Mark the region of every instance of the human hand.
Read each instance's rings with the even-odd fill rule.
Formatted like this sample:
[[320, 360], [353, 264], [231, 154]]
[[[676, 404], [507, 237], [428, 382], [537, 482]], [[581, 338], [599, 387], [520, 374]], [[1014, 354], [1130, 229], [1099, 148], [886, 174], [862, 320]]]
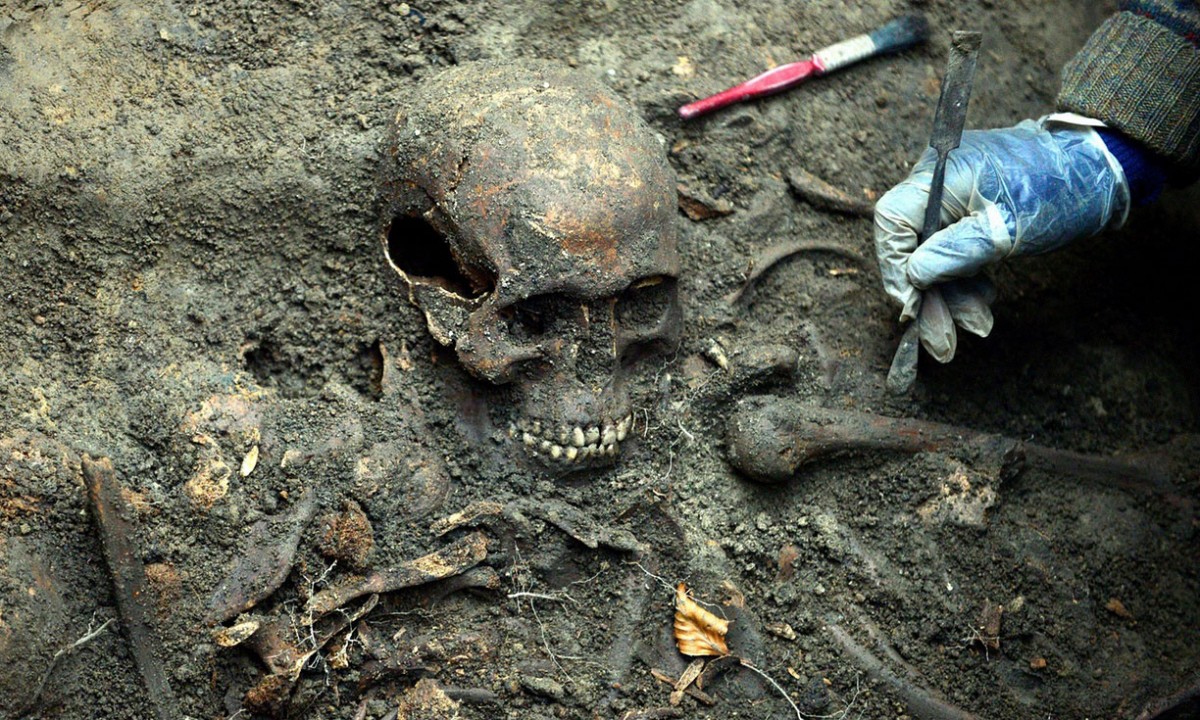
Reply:
[[[936, 154], [929, 148], [906, 179], [887, 192], [875, 206], [875, 245], [886, 292], [902, 305], [901, 320], [919, 318], [921, 342], [936, 360], [948, 363], [956, 349], [956, 326], [985, 338], [994, 324], [990, 306], [996, 292], [981, 270], [1006, 258], [1046, 253], [1123, 221], [1131, 201], [1123, 169], [1091, 127], [1026, 120], [1012, 128], [965, 132], [960, 146], [948, 155], [941, 215], [942, 228], [918, 247]], [[922, 291], [936, 285], [944, 300], [922, 310]]]

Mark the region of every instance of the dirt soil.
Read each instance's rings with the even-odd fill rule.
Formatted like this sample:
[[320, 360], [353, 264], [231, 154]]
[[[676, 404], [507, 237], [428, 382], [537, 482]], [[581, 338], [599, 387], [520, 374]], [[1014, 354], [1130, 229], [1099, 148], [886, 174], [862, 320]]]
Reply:
[[[872, 259], [871, 221], [817, 209], [794, 196], [786, 178], [799, 168], [868, 201], [902, 178], [926, 142], [951, 29], [979, 28], [985, 39], [967, 127], [1005, 126], [1052, 109], [1058, 69], [1112, 9], [1112, 2], [674, 0], [537, 2], [222, 0], [207, 3], [8, 0], [0, 11], [0, 528], [0, 718], [614, 718], [961, 717], [998, 718], [1125, 718], [1195, 682], [1200, 661], [1199, 352], [1195, 295], [1200, 191], [1176, 190], [1133, 214], [1125, 229], [1001, 269], [993, 337], [962, 340], [953, 364], [923, 369], [913, 398], [891, 399], [882, 386], [899, 330]], [[432, 339], [383, 258], [378, 180], [383, 138], [401, 90], [459, 62], [520, 57], [555, 59], [600, 79], [660, 133], [691, 215], [679, 212], [684, 328], [679, 348], [640, 367], [633, 436], [614, 469], [553, 480], [508, 459], [507, 392], [472, 379]], [[953, 446], [911, 454], [860, 452], [818, 463], [780, 486], [750, 483], [726, 464], [725, 428], [741, 397], [755, 396], [956, 424], [1055, 448], [1124, 458], [1158, 479], [1147, 483], [1031, 464], [1020, 474]], [[684, 124], [673, 113], [680, 104], [915, 9], [928, 14], [934, 34], [927, 46], [862, 64], [785, 94]], [[151, 650], [170, 695], [148, 693], [80, 473], [84, 456], [112, 458], [144, 588], [127, 603], [146, 610]], [[471, 536], [468, 526], [435, 536], [430, 525], [478, 500], [505, 507], [479, 521], [488, 555], [470, 574], [351, 601], [314, 626], [309, 598], [375, 569], [434, 572], [439, 562], [404, 563]], [[331, 622], [330, 640], [277, 681], [248, 643], [224, 648], [213, 634], [211, 597], [245, 556], [283, 573], [241, 620], [277, 624], [293, 649], [312, 651]], [[776, 682], [731, 666], [674, 709], [652, 669], [677, 679], [688, 663], [671, 642], [674, 584], [683, 581], [715, 612], [732, 619], [728, 646]], [[776, 265], [734, 306], [727, 302], [765, 248], [799, 239], [834, 243], [842, 250], [799, 253]]]

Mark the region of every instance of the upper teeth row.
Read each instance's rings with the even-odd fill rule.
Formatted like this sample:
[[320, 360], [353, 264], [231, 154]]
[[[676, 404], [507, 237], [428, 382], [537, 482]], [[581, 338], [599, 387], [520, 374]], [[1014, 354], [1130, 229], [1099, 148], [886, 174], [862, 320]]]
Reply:
[[595, 455], [615, 455], [618, 443], [626, 439], [632, 425], [632, 414], [618, 421], [606, 423], [601, 426], [577, 427], [560, 426], [555, 428], [536, 420], [521, 420], [509, 425], [509, 436], [515, 439], [519, 438], [531, 451], [544, 453], [555, 459], [561, 458], [570, 461]]

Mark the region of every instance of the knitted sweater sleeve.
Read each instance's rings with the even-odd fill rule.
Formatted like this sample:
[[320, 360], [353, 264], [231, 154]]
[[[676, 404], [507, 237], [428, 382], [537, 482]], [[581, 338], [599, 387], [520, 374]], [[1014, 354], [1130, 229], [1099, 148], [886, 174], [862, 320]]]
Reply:
[[1063, 68], [1062, 88], [1057, 102], [1061, 109], [1101, 120], [1165, 160], [1173, 176], [1187, 183], [1200, 177], [1200, 0], [1121, 0], [1120, 11], [1095, 31], [1082, 50]]

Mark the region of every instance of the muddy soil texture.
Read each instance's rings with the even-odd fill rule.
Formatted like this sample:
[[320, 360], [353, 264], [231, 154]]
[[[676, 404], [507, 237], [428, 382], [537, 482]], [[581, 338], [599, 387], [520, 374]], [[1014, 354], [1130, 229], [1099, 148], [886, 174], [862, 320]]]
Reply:
[[[1195, 280], [1200, 192], [1178, 189], [1133, 214], [1124, 229], [997, 270], [996, 331], [986, 340], [963, 338], [953, 364], [923, 367], [914, 396], [890, 398], [883, 382], [900, 331], [873, 261], [870, 219], [817, 207], [797, 196], [788, 180], [809, 173], [867, 203], [901, 179], [926, 143], [952, 29], [985, 32], [967, 127], [1002, 127], [1052, 110], [1059, 68], [1113, 8], [1113, 2], [990, 0], [861, 3], [701, 0], [409, 3], [284, 1], [142, 2], [8, 0], [0, 10], [0, 711], [2, 718], [896, 718], [1099, 718], [1188, 717], [1194, 705], [1156, 713], [1156, 704], [1196, 684], [1200, 657], [1198, 362]], [[677, 179], [682, 334], [673, 349], [640, 359], [629, 386], [632, 423], [615, 465], [554, 478], [512, 457], [512, 390], [476, 380], [432, 336], [384, 256], [380, 170], [389, 123], [404, 92], [454, 64], [525, 58], [555, 60], [603, 84], [652, 128]], [[805, 464], [786, 482], [753, 483], [728, 464], [727, 428], [756, 407], [783, 433], [810, 407], [940, 423], [1099, 460], [1019, 464], [972, 441], [848, 451]], [[933, 32], [927, 45], [849, 68], [784, 94], [682, 124], [677, 106], [913, 10], [927, 15]], [[720, 659], [673, 705], [670, 685], [689, 665], [671, 638], [676, 583], [730, 623], [728, 648], [769, 677]]]

